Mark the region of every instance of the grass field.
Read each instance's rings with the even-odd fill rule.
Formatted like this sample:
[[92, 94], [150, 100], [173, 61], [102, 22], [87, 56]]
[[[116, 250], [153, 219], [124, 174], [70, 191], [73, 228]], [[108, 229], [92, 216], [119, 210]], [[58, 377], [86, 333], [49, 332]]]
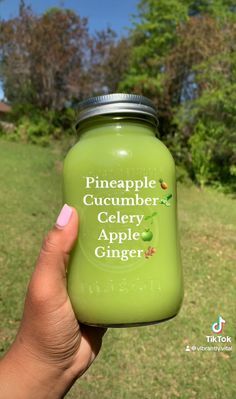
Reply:
[[[72, 399], [155, 399], [170, 399], [174, 398], [189, 399], [199, 398], [206, 399], [232, 399], [236, 397], [234, 386], [233, 364], [234, 352], [185, 352], [186, 345], [206, 346], [206, 335], [211, 335], [211, 325], [221, 313], [226, 322], [223, 334], [234, 337], [235, 285], [234, 280], [236, 216], [235, 200], [209, 189], [200, 192], [196, 187], [179, 186], [179, 215], [185, 287], [185, 298], [180, 314], [174, 320], [154, 326], [125, 329], [110, 329], [104, 339], [103, 349], [93, 366], [74, 386], [66, 397]], [[58, 152], [28, 145], [0, 141], [0, 217], [1, 223], [0, 256], [0, 349], [2, 353], [6, 350], [15, 335], [21, 316], [24, 297], [28, 281], [44, 235], [53, 223], [61, 206], [60, 159]]]

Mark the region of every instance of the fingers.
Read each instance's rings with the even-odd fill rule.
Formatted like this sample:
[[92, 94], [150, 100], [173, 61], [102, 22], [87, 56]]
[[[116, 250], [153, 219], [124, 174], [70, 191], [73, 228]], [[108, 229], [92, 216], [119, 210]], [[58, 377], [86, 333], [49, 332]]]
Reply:
[[57, 219], [56, 223], [54, 227], [47, 235], [44, 240], [38, 261], [36, 267], [43, 267], [47, 269], [55, 271], [55, 273], [60, 273], [64, 274], [66, 268], [68, 255], [69, 255], [77, 238], [78, 232], [78, 218], [77, 211], [73, 208], [65, 204], [62, 209]]
[[64, 205], [57, 219], [55, 226], [47, 235], [44, 240], [29, 287], [31, 293], [35, 296], [46, 300], [53, 297], [61, 297], [61, 299], [67, 295], [66, 288], [66, 269], [69, 255], [74, 245], [78, 235], [78, 215], [76, 209], [68, 206], [69, 205]]

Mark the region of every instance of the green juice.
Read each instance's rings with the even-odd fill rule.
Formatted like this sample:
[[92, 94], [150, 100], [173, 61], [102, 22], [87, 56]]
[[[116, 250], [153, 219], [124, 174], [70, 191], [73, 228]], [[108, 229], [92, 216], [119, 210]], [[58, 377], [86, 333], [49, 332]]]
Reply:
[[[64, 202], [76, 208], [80, 219], [79, 235], [71, 256], [68, 271], [68, 291], [76, 315], [80, 321], [86, 324], [117, 327], [149, 324], [166, 320], [175, 316], [180, 308], [183, 296], [182, 271], [177, 224], [177, 203], [174, 161], [168, 149], [156, 136], [155, 115], [149, 109], [144, 97], [115, 94], [101, 97], [101, 104], [96, 102], [91, 104], [91, 100], [82, 104], [82, 120], [78, 123], [79, 141], [69, 152], [64, 160], [63, 181]], [[138, 108], [143, 100], [144, 113]], [[122, 103], [122, 108], [117, 106]]]

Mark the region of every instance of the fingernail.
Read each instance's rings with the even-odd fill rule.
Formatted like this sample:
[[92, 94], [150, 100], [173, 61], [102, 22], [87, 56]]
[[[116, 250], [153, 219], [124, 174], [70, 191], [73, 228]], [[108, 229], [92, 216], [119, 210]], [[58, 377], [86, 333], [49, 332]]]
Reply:
[[56, 227], [59, 229], [63, 229], [68, 223], [72, 213], [72, 208], [66, 204], [65, 203], [61, 210], [56, 221]]

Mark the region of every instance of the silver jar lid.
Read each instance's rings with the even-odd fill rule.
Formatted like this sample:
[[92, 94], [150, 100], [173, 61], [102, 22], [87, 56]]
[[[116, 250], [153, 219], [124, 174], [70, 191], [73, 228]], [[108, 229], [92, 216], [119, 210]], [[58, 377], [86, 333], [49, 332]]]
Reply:
[[78, 120], [76, 126], [77, 129], [81, 121], [96, 116], [101, 115], [114, 114], [118, 114], [122, 113], [129, 114], [143, 115], [151, 117], [154, 123], [157, 124], [157, 111], [155, 106], [153, 102], [147, 98], [141, 95], [120, 93], [116, 93], [114, 94], [110, 94], [89, 98], [83, 101], [78, 104]]

